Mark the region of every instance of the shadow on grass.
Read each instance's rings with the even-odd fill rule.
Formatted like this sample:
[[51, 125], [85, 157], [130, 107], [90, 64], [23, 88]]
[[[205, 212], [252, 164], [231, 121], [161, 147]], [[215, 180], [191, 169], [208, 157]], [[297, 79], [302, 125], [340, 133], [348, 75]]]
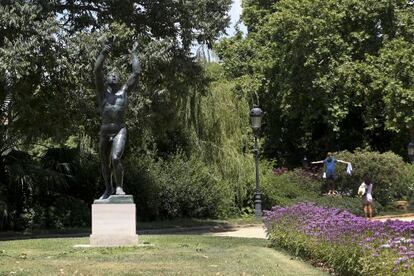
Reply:
[[[226, 220], [200, 219], [181, 219], [146, 222], [137, 222], [137, 234], [182, 234], [187, 233], [196, 235], [200, 235], [208, 233], [232, 231], [241, 227], [247, 227], [261, 224], [263, 220], [252, 217], [247, 217], [245, 218], [233, 218]], [[0, 241], [11, 240], [36, 239], [53, 238], [67, 238], [88, 237], [91, 233], [91, 228], [87, 227], [83, 228], [53, 229], [36, 229], [19, 232], [10, 231], [0, 232]]]

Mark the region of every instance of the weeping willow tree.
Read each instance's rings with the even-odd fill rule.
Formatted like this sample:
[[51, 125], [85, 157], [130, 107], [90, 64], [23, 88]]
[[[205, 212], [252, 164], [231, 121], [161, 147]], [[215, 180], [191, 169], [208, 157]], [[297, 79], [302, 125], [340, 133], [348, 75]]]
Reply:
[[[244, 95], [238, 93], [235, 84], [225, 79], [223, 73], [222, 65], [215, 63], [210, 63], [205, 65], [206, 73], [211, 81], [210, 85], [206, 93], [198, 99], [198, 109], [197, 120], [192, 126], [192, 130], [193, 154], [205, 162], [209, 166], [213, 176], [219, 181], [223, 191], [227, 193], [228, 199], [232, 201], [234, 207], [240, 209], [251, 204], [255, 182], [254, 178], [255, 174], [254, 160], [251, 152], [252, 146], [252, 136], [249, 120], [250, 103]], [[264, 170], [265, 175], [267, 172], [267, 166]]]

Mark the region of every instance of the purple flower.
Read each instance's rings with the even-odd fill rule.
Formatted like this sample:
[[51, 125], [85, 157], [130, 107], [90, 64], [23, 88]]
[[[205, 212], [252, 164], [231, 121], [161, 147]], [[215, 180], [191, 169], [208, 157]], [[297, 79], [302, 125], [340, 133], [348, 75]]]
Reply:
[[[395, 257], [393, 262], [397, 267], [393, 267], [397, 272], [400, 264], [408, 265], [409, 268], [414, 266], [414, 222], [394, 221], [388, 220], [384, 222], [378, 221], [371, 221], [358, 217], [347, 211], [331, 208], [319, 207], [312, 203], [305, 203], [307, 202], [287, 207], [281, 207], [275, 206], [270, 211], [266, 211], [264, 219], [268, 233], [272, 233], [272, 226], [287, 233], [295, 233], [308, 238], [317, 243], [325, 243], [334, 246], [348, 246], [360, 252], [361, 257], [366, 254], [361, 252], [368, 252], [370, 257], [375, 257], [378, 262], [383, 258]], [[387, 254], [382, 255], [383, 250], [387, 250]]]

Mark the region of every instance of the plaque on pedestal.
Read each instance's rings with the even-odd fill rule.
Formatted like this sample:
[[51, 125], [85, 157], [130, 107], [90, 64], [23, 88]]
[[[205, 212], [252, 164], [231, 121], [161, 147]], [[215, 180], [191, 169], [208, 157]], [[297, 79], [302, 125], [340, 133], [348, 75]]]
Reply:
[[92, 233], [90, 237], [90, 246], [97, 247], [124, 246], [133, 246], [138, 245], [138, 236], [136, 233], [136, 209], [131, 195], [114, 195], [104, 200], [96, 200], [92, 206]]

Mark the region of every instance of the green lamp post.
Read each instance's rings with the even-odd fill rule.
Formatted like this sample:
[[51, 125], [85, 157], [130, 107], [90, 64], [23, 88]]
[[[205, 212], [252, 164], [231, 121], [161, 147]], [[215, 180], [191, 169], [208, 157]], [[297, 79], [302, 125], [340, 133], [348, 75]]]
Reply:
[[254, 149], [253, 151], [255, 156], [256, 176], [256, 182], [255, 205], [255, 213], [256, 217], [260, 217], [262, 216], [261, 195], [260, 189], [259, 168], [259, 156], [258, 143], [257, 143], [259, 131], [261, 127], [261, 123], [263, 115], [263, 112], [258, 106], [254, 105], [250, 112], [251, 126], [251, 127], [253, 131], [255, 141], [254, 145]]

